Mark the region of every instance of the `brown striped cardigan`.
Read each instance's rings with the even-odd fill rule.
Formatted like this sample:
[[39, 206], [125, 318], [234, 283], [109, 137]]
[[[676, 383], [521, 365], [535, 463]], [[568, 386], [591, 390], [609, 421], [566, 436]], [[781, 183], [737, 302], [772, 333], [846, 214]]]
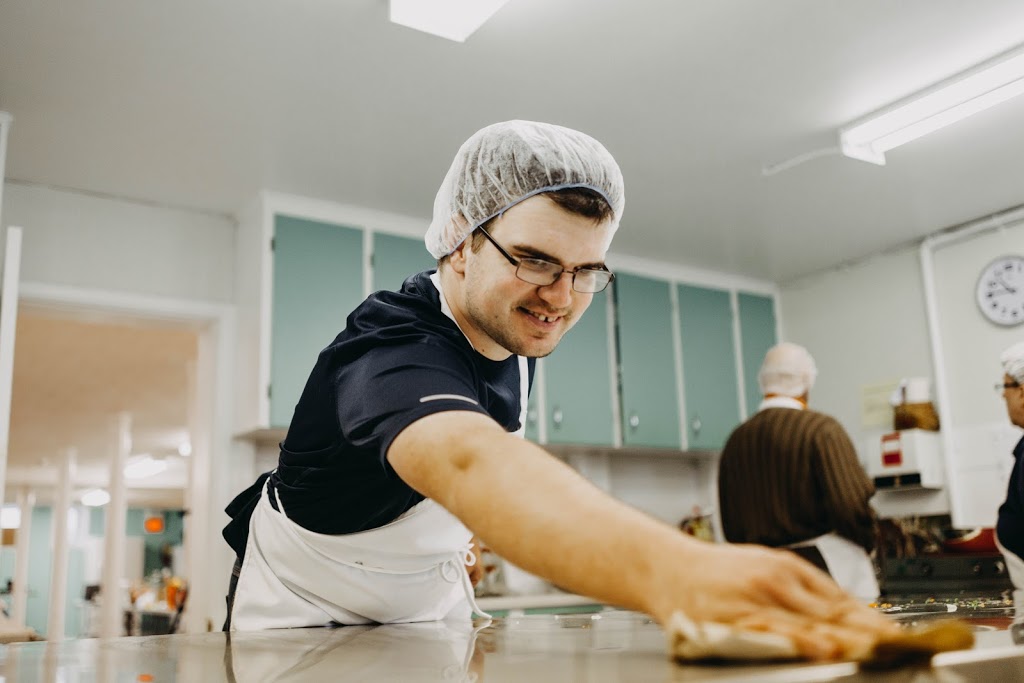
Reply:
[[757, 543], [776, 547], [810, 539], [834, 531], [871, 552], [875, 545], [877, 519], [868, 502], [875, 488], [859, 463], [853, 445], [842, 426], [832, 417], [815, 411], [776, 407], [762, 410], [734, 430], [723, 449], [719, 470], [719, 501], [724, 534], [728, 541]]

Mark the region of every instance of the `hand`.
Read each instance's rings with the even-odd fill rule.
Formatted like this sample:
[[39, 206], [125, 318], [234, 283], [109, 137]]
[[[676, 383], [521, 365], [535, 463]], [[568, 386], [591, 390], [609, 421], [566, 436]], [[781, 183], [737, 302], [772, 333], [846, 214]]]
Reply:
[[475, 563], [465, 565], [471, 583], [474, 587], [485, 577], [485, 570], [482, 560], [482, 545], [479, 539], [474, 536], [471, 541], [471, 550], [475, 558]]
[[691, 620], [718, 622], [744, 629], [776, 633], [790, 637], [803, 656], [815, 659], [862, 659], [880, 636], [898, 632], [898, 625], [846, 593], [825, 574], [792, 553], [751, 545], [717, 545], [688, 539], [687, 559], [673, 558], [673, 566], [662, 566], [658, 570], [668, 583], [652, 588], [654, 605], [650, 612], [661, 623], [666, 623], [674, 610], [682, 610]]

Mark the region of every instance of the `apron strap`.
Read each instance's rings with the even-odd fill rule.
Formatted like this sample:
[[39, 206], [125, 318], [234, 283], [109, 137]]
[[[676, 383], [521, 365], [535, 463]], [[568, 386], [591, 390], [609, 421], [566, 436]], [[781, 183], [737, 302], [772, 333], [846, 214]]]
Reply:
[[[447, 581], [453, 582], [460, 580], [466, 598], [470, 606], [475, 613], [488, 620], [494, 618], [490, 614], [485, 612], [480, 608], [475, 599], [475, 591], [468, 574], [466, 566], [474, 566], [477, 560], [476, 555], [471, 551], [474, 544], [470, 543], [467, 547], [454, 553], [454, 557], [444, 562], [440, 567], [441, 575]], [[455, 577], [451, 576], [450, 572], [455, 572]]]

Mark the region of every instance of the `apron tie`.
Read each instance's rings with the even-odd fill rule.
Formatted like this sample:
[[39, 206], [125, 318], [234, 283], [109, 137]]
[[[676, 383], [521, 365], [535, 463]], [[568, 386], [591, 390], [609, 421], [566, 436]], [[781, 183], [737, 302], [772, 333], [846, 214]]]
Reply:
[[452, 584], [460, 580], [468, 602], [474, 612], [484, 618], [489, 620], [493, 617], [481, 609], [475, 599], [475, 591], [470, 580], [466, 567], [471, 567], [475, 565], [477, 560], [476, 555], [471, 551], [475, 544], [471, 543], [465, 547], [455, 552], [452, 558], [442, 563], [439, 568], [442, 578]]

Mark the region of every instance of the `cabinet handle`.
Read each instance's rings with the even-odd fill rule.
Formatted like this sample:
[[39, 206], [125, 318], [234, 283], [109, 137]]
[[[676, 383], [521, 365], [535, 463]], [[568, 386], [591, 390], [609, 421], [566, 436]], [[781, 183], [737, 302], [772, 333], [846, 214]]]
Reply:
[[552, 417], [552, 421], [555, 426], [558, 427], [562, 424], [563, 418], [563, 414], [562, 410], [558, 407], [553, 410]]
[[529, 424], [536, 424], [538, 419], [538, 414], [536, 408], [532, 408], [527, 411], [526, 419]]
[[691, 423], [691, 426], [694, 433], [699, 433], [702, 427], [702, 422], [698, 416], [695, 416]]
[[631, 431], [636, 431], [640, 423], [640, 419], [637, 413], [634, 412], [629, 415], [628, 422]]

